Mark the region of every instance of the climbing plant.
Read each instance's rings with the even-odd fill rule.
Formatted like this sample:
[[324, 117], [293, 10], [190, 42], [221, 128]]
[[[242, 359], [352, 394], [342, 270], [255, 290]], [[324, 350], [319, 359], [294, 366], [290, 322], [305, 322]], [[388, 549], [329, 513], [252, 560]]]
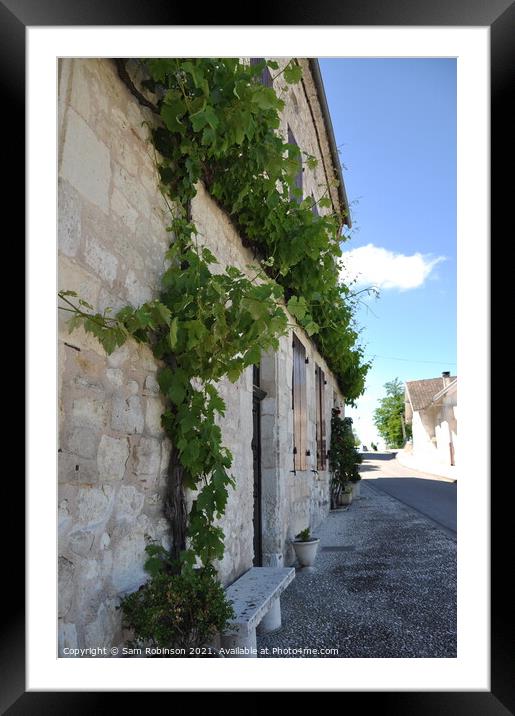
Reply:
[[[235, 484], [229, 472], [233, 457], [223, 444], [218, 419], [226, 409], [216, 385], [225, 376], [234, 383], [247, 367], [259, 361], [261, 352], [278, 348], [278, 340], [289, 328], [285, 308], [316, 342], [350, 402], [362, 393], [368, 367], [358, 343], [351, 290], [338, 281], [342, 217], [334, 212], [318, 215], [313, 212], [314, 199], [302, 199], [294, 184], [301, 160], [314, 169], [317, 160], [284, 141], [278, 131], [284, 102], [275, 90], [258, 82], [265, 66], [282, 77], [286, 85], [301, 81], [301, 67], [293, 60], [281, 71], [273, 60], [250, 65], [235, 59], [151, 59], [138, 62], [145, 76], [139, 91], [129, 82], [139, 99], [156, 113], [149, 132], [155, 149], [161, 190], [170, 210], [170, 242], [158, 297], [136, 308], [128, 305], [113, 316], [109, 308], [101, 314], [72, 291], [61, 291], [62, 309], [70, 312], [69, 331], [81, 326], [99, 340], [108, 354], [130, 337], [148, 345], [161, 363], [158, 380], [166, 404], [161, 423], [172, 444], [164, 507], [171, 529], [173, 558], [183, 566], [209, 565], [223, 556], [224, 535], [216, 520], [224, 513], [229, 487]], [[196, 196], [199, 180], [232, 221], [244, 244], [253, 250], [257, 261], [248, 276], [232, 265], [215, 271], [216, 257], [201, 243], [191, 213], [191, 200]], [[195, 496], [187, 516], [184, 489], [193, 489]], [[332, 207], [329, 196], [323, 194], [317, 203], [322, 207]]]

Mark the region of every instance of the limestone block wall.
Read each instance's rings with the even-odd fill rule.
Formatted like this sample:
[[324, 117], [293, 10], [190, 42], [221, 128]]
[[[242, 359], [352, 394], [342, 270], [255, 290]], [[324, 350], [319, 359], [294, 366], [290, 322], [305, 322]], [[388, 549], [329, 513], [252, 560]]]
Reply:
[[[160, 427], [161, 401], [155, 376], [158, 367], [149, 350], [130, 341], [107, 358], [99, 343], [81, 330], [68, 334], [65, 314], [59, 312], [59, 477], [58, 500], [59, 542], [59, 648], [117, 645], [124, 639], [116, 606], [120, 596], [138, 588], [146, 580], [144, 548], [148, 537], [167, 545], [167, 526], [162, 514], [162, 499], [170, 446]], [[65, 59], [59, 64], [59, 182], [58, 211], [59, 288], [75, 290], [99, 310], [140, 304], [156, 294], [169, 238], [167, 212], [157, 187], [152, 155], [142, 121], [151, 119], [120, 81], [111, 60]], [[293, 473], [293, 417], [291, 405], [292, 351], [290, 336], [282, 338], [278, 353], [262, 357], [263, 385], [268, 394], [262, 405], [263, 547], [268, 564], [292, 563], [293, 556], [288, 540], [309, 523], [314, 530], [329, 510], [329, 473]], [[232, 471], [238, 485], [230, 494], [222, 524], [226, 537], [226, 554], [218, 568], [223, 583], [230, 583], [253, 564], [252, 373], [251, 368], [234, 384], [223, 380], [219, 387], [228, 409], [222, 424], [224, 442], [234, 455]], [[246, 272], [253, 260], [226, 216], [200, 187], [191, 209], [202, 240], [221, 261], [216, 271], [231, 263]], [[332, 376], [301, 328], [296, 333], [304, 343], [310, 361], [307, 372], [309, 439], [313, 465], [316, 469], [314, 365], [316, 361], [325, 370], [327, 447], [330, 441], [330, 413], [335, 398], [344, 403]], [[287, 100], [284, 123], [290, 122], [300, 147], [315, 155], [321, 155], [304, 91], [298, 86]], [[305, 191], [320, 197], [326, 178], [327, 156], [312, 173], [305, 172]]]
[[[62, 654], [65, 647], [110, 645], [121, 642], [120, 615], [115, 609], [119, 595], [136, 589], [147, 577], [143, 569], [146, 535], [166, 544], [166, 524], [162, 516], [162, 495], [169, 448], [159, 425], [162, 406], [155, 377], [157, 367], [149, 350], [130, 342], [108, 357], [95, 339], [78, 330], [69, 335], [65, 325], [66, 314], [59, 312], [59, 479], [58, 502], [59, 534], [59, 645]], [[74, 290], [99, 309], [142, 303], [156, 292], [167, 244], [166, 219], [142, 122], [147, 117], [119, 79], [110, 60], [62, 60], [59, 67], [59, 189], [58, 200], [59, 288]]]

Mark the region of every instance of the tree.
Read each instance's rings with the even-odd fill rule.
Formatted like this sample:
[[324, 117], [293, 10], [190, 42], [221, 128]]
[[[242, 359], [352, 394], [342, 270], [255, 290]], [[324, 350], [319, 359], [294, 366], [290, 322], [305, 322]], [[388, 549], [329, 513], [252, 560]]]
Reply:
[[411, 426], [405, 424], [404, 391], [403, 383], [397, 378], [384, 384], [386, 395], [379, 402], [379, 406], [374, 412], [374, 423], [379, 433], [386, 443], [388, 447], [398, 448], [403, 447], [407, 438], [411, 436]]

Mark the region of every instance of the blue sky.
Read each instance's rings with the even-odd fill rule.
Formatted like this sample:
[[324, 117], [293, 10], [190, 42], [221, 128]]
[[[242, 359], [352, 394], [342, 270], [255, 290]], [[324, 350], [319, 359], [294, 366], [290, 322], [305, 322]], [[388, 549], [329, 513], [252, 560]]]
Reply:
[[372, 414], [383, 392], [383, 383], [396, 377], [405, 380], [435, 377], [445, 370], [456, 371], [456, 62], [452, 59], [321, 59], [320, 63], [337, 144], [340, 151], [353, 224], [350, 240], [343, 245], [347, 276], [358, 277], [357, 288], [373, 285], [379, 286], [380, 296], [377, 300], [365, 296], [358, 317], [367, 356], [376, 356], [367, 380], [366, 391], [355, 409], [347, 408], [362, 442], [369, 443], [378, 437], [372, 422]]

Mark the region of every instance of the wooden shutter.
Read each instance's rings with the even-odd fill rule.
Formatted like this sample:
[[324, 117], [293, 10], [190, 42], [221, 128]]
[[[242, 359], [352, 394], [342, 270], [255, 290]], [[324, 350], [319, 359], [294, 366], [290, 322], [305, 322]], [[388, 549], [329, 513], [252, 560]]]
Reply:
[[307, 398], [306, 393], [306, 356], [304, 346], [297, 337], [293, 333], [293, 383], [292, 390], [293, 394], [294, 430], [294, 470], [303, 470], [307, 469], [307, 417], [306, 402]]
[[[273, 88], [273, 83], [271, 74], [269, 68], [265, 67], [262, 72], [259, 78], [259, 82], [266, 87]], [[250, 64], [255, 65], [264, 60], [264, 58], [250, 58]]]

